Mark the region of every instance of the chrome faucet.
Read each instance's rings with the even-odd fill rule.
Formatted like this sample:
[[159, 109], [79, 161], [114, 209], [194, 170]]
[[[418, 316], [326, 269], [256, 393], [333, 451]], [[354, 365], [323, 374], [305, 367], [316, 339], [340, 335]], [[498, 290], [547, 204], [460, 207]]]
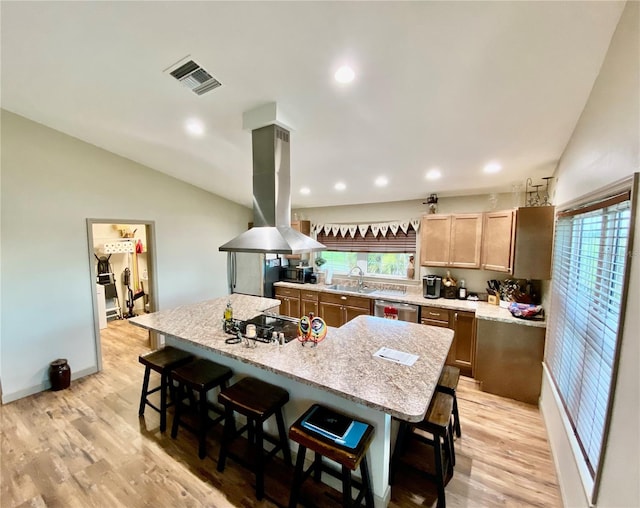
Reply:
[[353, 271], [357, 269], [359, 271], [358, 288], [359, 290], [364, 288], [364, 273], [361, 267], [357, 265], [350, 270], [348, 277], [351, 277]]

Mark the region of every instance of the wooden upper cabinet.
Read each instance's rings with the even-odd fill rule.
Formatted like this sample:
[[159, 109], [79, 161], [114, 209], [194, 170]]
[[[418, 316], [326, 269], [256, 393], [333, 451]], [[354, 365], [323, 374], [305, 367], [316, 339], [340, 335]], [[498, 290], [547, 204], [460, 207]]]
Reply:
[[433, 266], [465, 268], [476, 268], [512, 274], [514, 278], [523, 279], [548, 280], [551, 276], [551, 265], [555, 209], [551, 205], [542, 207], [527, 207], [511, 210], [472, 214], [442, 215], [426, 215], [422, 217], [420, 234], [421, 242], [420, 264], [424, 266]]
[[453, 215], [451, 219], [451, 234], [449, 260], [449, 266], [461, 268], [480, 268], [482, 231], [483, 221], [482, 214], [464, 214], [462, 215]]
[[296, 221], [292, 221], [291, 223], [291, 227], [297, 231], [308, 236], [310, 235], [311, 231], [311, 224], [309, 220], [300, 220]]
[[[291, 227], [295, 230], [310, 237], [311, 229], [311, 224], [309, 220], [299, 220], [297, 221], [291, 221]], [[300, 254], [288, 254], [283, 257], [292, 260], [297, 260], [302, 259], [303, 256]]]
[[482, 240], [482, 259], [481, 268], [487, 270], [502, 272], [511, 273], [513, 268], [514, 238], [515, 234], [514, 221], [515, 215], [513, 210], [507, 210], [485, 213]]
[[514, 277], [521, 279], [547, 280], [551, 278], [551, 271], [555, 207], [551, 206], [543, 206], [541, 207], [526, 207], [517, 209], [516, 214], [514, 262], [513, 273]]
[[449, 252], [451, 232], [451, 216], [447, 215], [424, 215], [421, 220], [421, 265], [430, 266], [448, 266], [449, 260]]
[[446, 266], [462, 268], [480, 268], [480, 263], [482, 228], [482, 214], [460, 214], [456, 215], [427, 215], [422, 217], [421, 226], [421, 265], [430, 266]]
[[486, 213], [484, 227], [482, 265], [482, 269], [511, 273], [514, 278], [525, 279], [548, 280], [551, 276], [551, 265], [555, 209], [551, 206], [543, 207], [524, 207], [513, 210]]

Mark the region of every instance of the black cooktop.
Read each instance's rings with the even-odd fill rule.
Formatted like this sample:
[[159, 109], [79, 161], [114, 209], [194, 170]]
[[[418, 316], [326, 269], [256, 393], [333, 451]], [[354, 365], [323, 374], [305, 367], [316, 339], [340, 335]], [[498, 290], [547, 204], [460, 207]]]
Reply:
[[244, 337], [246, 330], [246, 326], [251, 323], [256, 325], [256, 336], [255, 340], [261, 342], [270, 342], [272, 338], [273, 332], [284, 334], [286, 343], [296, 338], [298, 334], [298, 319], [292, 318], [285, 316], [260, 314], [248, 320], [243, 321], [234, 318], [231, 323], [225, 325], [225, 331], [230, 334], [237, 334], [238, 330]]

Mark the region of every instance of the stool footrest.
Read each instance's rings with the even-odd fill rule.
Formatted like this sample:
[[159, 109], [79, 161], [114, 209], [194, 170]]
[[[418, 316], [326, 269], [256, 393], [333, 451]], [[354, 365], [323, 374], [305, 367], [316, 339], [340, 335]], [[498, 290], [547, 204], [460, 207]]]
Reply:
[[[322, 462], [321, 469], [323, 473], [326, 473], [333, 477], [339, 480], [342, 480], [342, 472], [334, 468], [329, 465]], [[314, 464], [311, 464], [303, 474], [303, 481], [305, 480], [314, 472], [315, 468]], [[362, 482], [356, 478], [352, 477], [351, 482], [354, 487], [362, 491]]]

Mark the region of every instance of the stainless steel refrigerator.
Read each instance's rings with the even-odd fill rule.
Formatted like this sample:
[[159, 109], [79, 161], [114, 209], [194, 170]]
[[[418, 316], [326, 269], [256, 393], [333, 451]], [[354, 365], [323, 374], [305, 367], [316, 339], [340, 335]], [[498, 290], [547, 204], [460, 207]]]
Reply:
[[237, 293], [274, 298], [274, 289], [273, 284], [280, 280], [280, 275], [281, 259], [275, 254], [263, 254], [236, 252], [228, 252], [227, 263], [227, 273], [229, 293]]

